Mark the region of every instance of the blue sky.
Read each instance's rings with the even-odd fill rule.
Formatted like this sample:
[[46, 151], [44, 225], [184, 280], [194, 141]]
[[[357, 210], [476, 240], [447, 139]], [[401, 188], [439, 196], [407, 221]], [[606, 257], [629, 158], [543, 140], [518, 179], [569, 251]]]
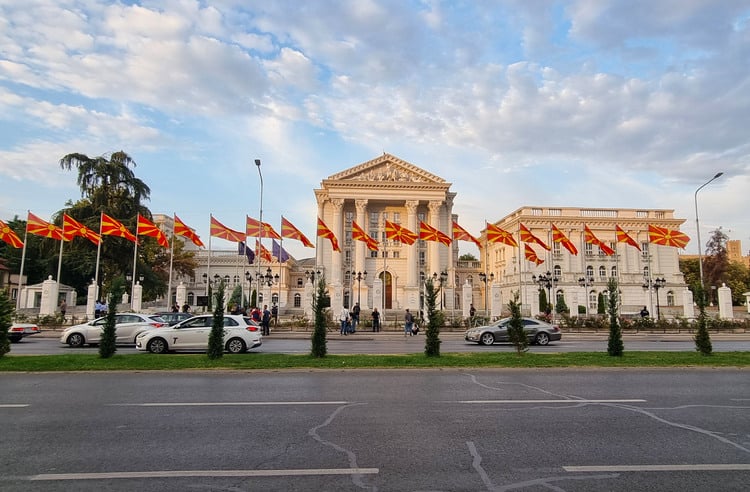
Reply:
[[[136, 2], [57, 0], [0, 1], [0, 220], [24, 217], [28, 209], [45, 219], [79, 196], [75, 174], [59, 169], [62, 155], [77, 152], [93, 156], [124, 149], [137, 163], [135, 173], [151, 187], [150, 209], [155, 213], [176, 213], [207, 242], [210, 212], [227, 226], [242, 230], [245, 214], [258, 218], [259, 181], [254, 159], [261, 158], [264, 183], [263, 219], [277, 226], [282, 214], [313, 239], [317, 212], [313, 191], [325, 177], [388, 152], [446, 179], [458, 195], [453, 207], [463, 227], [478, 235], [486, 220], [496, 220], [524, 205], [674, 209], [691, 241], [686, 252], [696, 254], [694, 191], [718, 171], [726, 174], [699, 193], [701, 239], [718, 226], [750, 250], [750, 132], [750, 7], [747, 1], [679, 0], [482, 1], [472, 2], [380, 0], [330, 1], [159, 0]], [[298, 242], [284, 242], [297, 258], [311, 255]]]

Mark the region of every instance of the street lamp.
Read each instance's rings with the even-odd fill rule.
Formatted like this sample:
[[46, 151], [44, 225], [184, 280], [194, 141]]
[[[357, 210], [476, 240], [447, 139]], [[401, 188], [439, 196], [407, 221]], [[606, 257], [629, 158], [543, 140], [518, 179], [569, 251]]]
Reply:
[[578, 279], [579, 285], [584, 288], [584, 292], [585, 296], [584, 295], [585, 302], [586, 314], [587, 318], [589, 314], [589, 297], [588, 299], [589, 294], [588, 290], [589, 286], [593, 285], [594, 279], [592, 275], [586, 274], [585, 276]]
[[700, 237], [700, 232], [698, 210], [698, 205], [697, 196], [699, 191], [713, 181], [723, 175], [723, 172], [719, 172], [708, 181], [702, 185], [696, 190], [694, 195], [695, 203], [696, 228], [697, 236], [698, 250], [699, 266], [699, 270], [701, 289], [705, 288], [704, 287], [703, 273], [702, 262], [702, 245]]
[[654, 290], [656, 294], [656, 302], [657, 320], [660, 320], [659, 293], [659, 290], [665, 286], [666, 282], [666, 278], [658, 278], [652, 279], [648, 277], [644, 277], [644, 282], [643, 286], [644, 291]]
[[[255, 159], [255, 164], [258, 170], [260, 181], [260, 204], [259, 209], [260, 235], [258, 239], [260, 245], [262, 248], [262, 241], [264, 229], [263, 222], [263, 179], [261, 169], [261, 159]], [[258, 259], [257, 272], [257, 276], [260, 277], [261, 276], [260, 269], [260, 259]]]
[[547, 304], [544, 308], [546, 314], [552, 313], [554, 317], [554, 306], [552, 302], [552, 289], [556, 280], [557, 282], [557, 277], [553, 276], [551, 272], [547, 270], [546, 274], [540, 274], [538, 277], [532, 274], [532, 281], [538, 284], [540, 289], [546, 289], [548, 294]]
[[488, 280], [491, 284], [494, 280], [494, 273], [490, 273], [488, 278], [488, 275], [481, 271], [478, 275], [480, 280], [484, 283], [484, 306], [487, 317], [489, 312], [488, 307], [488, 297], [487, 284]]
[[435, 281], [439, 282], [440, 298], [440, 310], [443, 311], [443, 296], [442, 287], [448, 276], [447, 272], [443, 271], [438, 275], [435, 271], [432, 276], [434, 283]]
[[355, 272], [357, 273], [352, 272], [353, 278], [353, 279], [357, 281], [358, 287], [358, 293], [357, 304], [359, 304], [361, 299], [361, 281], [367, 277], [367, 271], [363, 271], [365, 272]]

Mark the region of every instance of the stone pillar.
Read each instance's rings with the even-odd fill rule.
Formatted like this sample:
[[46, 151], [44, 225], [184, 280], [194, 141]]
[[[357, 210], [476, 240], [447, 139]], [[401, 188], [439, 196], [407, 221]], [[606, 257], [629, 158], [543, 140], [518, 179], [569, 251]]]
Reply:
[[132, 298], [132, 307], [131, 307], [134, 312], [141, 312], [142, 308], [142, 292], [143, 288], [139, 281], [136, 281], [136, 283], [133, 287]]
[[746, 299], [746, 304], [747, 312], [750, 313], [750, 292], [746, 292], [742, 294], [744, 295]]
[[[366, 260], [369, 251], [364, 241], [354, 241], [355, 247], [355, 272], [361, 272], [364, 276]], [[356, 222], [363, 230], [367, 230], [368, 219], [367, 214], [367, 200], [362, 199], [360, 200], [355, 200], [356, 212]], [[356, 285], [356, 298], [352, 294], [353, 299], [359, 298], [360, 306], [361, 310], [369, 309], [368, 298], [368, 289], [366, 279], [364, 279]]]
[[694, 300], [692, 291], [691, 291], [686, 286], [683, 292], [683, 316], [688, 319], [691, 319], [695, 317], [694, 306]]
[[46, 315], [54, 315], [57, 307], [57, 302], [58, 284], [50, 275], [47, 280], [44, 281], [42, 285], [42, 294], [39, 314], [43, 316]]
[[94, 319], [96, 302], [98, 298], [98, 287], [95, 282], [92, 281], [87, 290], [87, 294], [86, 315], [88, 319]]
[[[439, 250], [441, 243], [434, 241], [427, 241], [428, 248], [429, 268], [428, 274], [437, 273], [439, 276], [443, 270], [440, 259]], [[437, 201], [430, 201], [428, 206], [429, 210], [429, 217], [428, 222], [431, 227], [439, 230], [439, 213], [442, 203]]]
[[471, 284], [466, 280], [462, 287], [462, 314], [463, 318], [468, 318], [470, 314], [469, 312], [470, 306], [473, 302], [473, 289]]
[[313, 293], [315, 288], [312, 282], [312, 275], [305, 284], [304, 291], [304, 297], [303, 308], [305, 317], [309, 320], [314, 323], [313, 314], [313, 308], [312, 304], [313, 298]]
[[502, 316], [503, 304], [501, 294], [501, 287], [498, 282], [492, 281], [490, 287], [490, 315], [493, 319]]
[[[419, 312], [419, 294], [420, 288], [418, 240], [411, 245], [406, 246], [408, 260], [406, 271], [406, 276], [405, 283], [403, 287], [403, 299], [399, 299], [398, 294], [395, 299], [400, 300], [399, 307], [403, 309], [408, 308], [415, 313]], [[410, 200], [405, 202], [405, 206], [407, 213], [407, 223], [406, 228], [418, 235], [417, 213], [417, 209], [419, 202], [415, 200]], [[394, 284], [393, 292], [397, 292]]]
[[[185, 284], [181, 281], [176, 288], [176, 292], [175, 301], [177, 305], [181, 307], [186, 303], [187, 297], [186, 292], [186, 288]], [[169, 304], [169, 308], [172, 308], [171, 304]]]
[[724, 282], [718, 290], [718, 297], [719, 315], [720, 319], [733, 319], [733, 312], [732, 303], [731, 290]]
[[381, 313], [381, 317], [385, 315], [385, 312], [383, 304], [383, 281], [379, 277], [375, 276], [372, 289], [373, 290], [372, 305], [373, 308], [377, 308]]

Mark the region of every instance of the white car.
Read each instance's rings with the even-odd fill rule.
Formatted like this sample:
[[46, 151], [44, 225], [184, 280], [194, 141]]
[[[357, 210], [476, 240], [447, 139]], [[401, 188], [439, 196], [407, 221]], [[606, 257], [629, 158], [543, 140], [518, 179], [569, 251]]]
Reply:
[[[167, 326], [166, 322], [158, 316], [136, 313], [116, 313], [115, 318], [116, 344], [134, 344], [137, 336], [146, 331]], [[81, 347], [86, 344], [94, 345], [100, 343], [101, 337], [107, 317], [105, 316], [86, 323], [69, 327], [62, 331], [60, 342], [74, 348]]]
[[8, 332], [8, 337], [11, 342], [15, 343], [19, 342], [23, 338], [35, 334], [42, 332], [36, 324], [20, 323], [13, 323], [10, 328]]
[[[206, 314], [192, 317], [168, 328], [142, 333], [136, 340], [136, 349], [143, 351], [148, 351], [152, 353], [165, 353], [175, 350], [207, 350], [209, 337], [213, 322], [213, 314]], [[230, 353], [241, 353], [262, 345], [260, 326], [250, 318], [245, 316], [225, 314], [223, 319], [224, 329], [223, 341], [225, 350]]]

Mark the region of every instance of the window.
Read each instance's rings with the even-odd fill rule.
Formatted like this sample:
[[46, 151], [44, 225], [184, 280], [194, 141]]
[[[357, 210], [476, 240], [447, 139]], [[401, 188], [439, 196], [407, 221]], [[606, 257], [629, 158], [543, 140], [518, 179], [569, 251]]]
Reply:
[[673, 291], [668, 291], [667, 294], [667, 306], [674, 306], [675, 304], [675, 296]]
[[424, 266], [426, 262], [426, 252], [424, 251], [419, 251], [419, 266]]
[[399, 258], [400, 256], [400, 252], [398, 251], [393, 251], [393, 258]]
[[593, 245], [590, 243], [585, 243], [584, 246], [584, 254], [587, 256], [589, 256], [593, 254]]
[[377, 258], [378, 256], [378, 251], [372, 251], [371, 249], [370, 253], [370, 257], [373, 258]]
[[589, 294], [588, 298], [589, 306], [589, 311], [593, 311], [592, 310], [596, 311], [598, 307], [598, 298], [597, 294], [593, 289]]
[[611, 277], [613, 278], [617, 278], [617, 266], [612, 266], [611, 269]]
[[190, 305], [194, 305], [194, 301], [195, 297], [193, 293], [191, 291], [187, 296], [187, 303]]
[[297, 308], [301, 307], [301, 295], [298, 293], [297, 292], [294, 296], [293, 303], [294, 303], [294, 307]]
[[471, 275], [470, 274], [467, 278], [467, 282], [471, 285], [473, 285], [473, 276]]
[[644, 258], [648, 257], [649, 255], [649, 247], [648, 249], [649, 243], [647, 242], [642, 242], [641, 245], [641, 253]]
[[297, 287], [303, 287], [303, 281], [302, 277], [298, 277], [297, 280]]
[[600, 266], [599, 269], [599, 274], [600, 278], [605, 279], [606, 279], [606, 267], [602, 266]]
[[388, 253], [387, 251], [383, 251], [382, 253], [382, 257], [384, 258], [388, 258]]
[[557, 242], [553, 242], [552, 245], [552, 249], [553, 255], [558, 256], [562, 255], [561, 254], [561, 244]]
[[643, 269], [643, 275], [644, 279], [646, 279], [650, 278], [650, 271], [648, 266], [645, 266]]
[[562, 275], [561, 271], [561, 267], [559, 265], [555, 265], [553, 269], [553, 275], [556, 279], [560, 280]]
[[400, 223], [400, 213], [398, 212], [393, 212], [393, 222], [398, 223]]
[[258, 295], [258, 304], [261, 305], [262, 305], [264, 301], [264, 297], [262, 292], [259, 292]]
[[586, 277], [589, 278], [593, 278], [594, 276], [594, 270], [593, 266], [590, 265], [586, 267]]

